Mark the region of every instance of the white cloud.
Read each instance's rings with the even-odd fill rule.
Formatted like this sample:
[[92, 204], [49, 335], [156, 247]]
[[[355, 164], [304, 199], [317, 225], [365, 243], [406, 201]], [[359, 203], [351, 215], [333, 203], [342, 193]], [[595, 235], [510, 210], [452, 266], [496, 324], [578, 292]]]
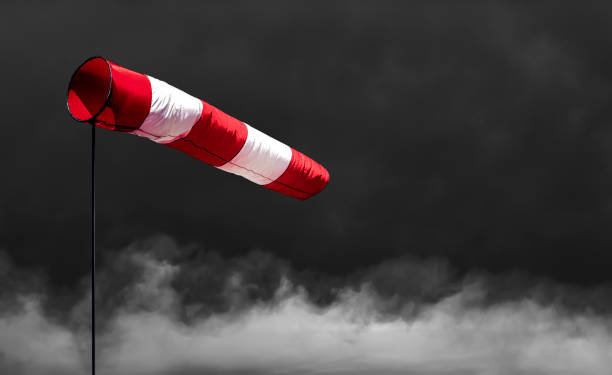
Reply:
[[63, 326], [53, 322], [41, 312], [40, 303], [40, 297], [35, 295], [19, 297], [17, 309], [11, 309], [10, 313], [0, 315], [0, 369], [2, 374], [26, 374], [30, 375], [47, 374], [58, 374], [67, 375], [80, 373], [81, 368], [77, 342], [76, 338], [70, 330]]
[[569, 317], [527, 301], [515, 302], [489, 308], [466, 308], [463, 301], [466, 290], [428, 307], [423, 314], [409, 322], [400, 317], [390, 320], [378, 320], [366, 306], [376, 301], [365, 291], [347, 294], [329, 309], [314, 308], [301, 293], [284, 297], [271, 306], [254, 306], [238, 318], [221, 314], [187, 326], [164, 314], [153, 313], [121, 315], [116, 319], [110, 337], [119, 341], [107, 354], [105, 362], [114, 364], [114, 370], [107, 373], [162, 374], [174, 368], [205, 368], [221, 370], [249, 370], [264, 373], [308, 373], [324, 374], [353, 373], [404, 373], [427, 374], [467, 373], [472, 374], [530, 374], [539, 373], [562, 374], [608, 374], [612, 364], [612, 345], [608, 330], [610, 322], [601, 318], [581, 316]]
[[[568, 313], [552, 306], [546, 307], [525, 298], [492, 305], [478, 303], [486, 287], [481, 283], [465, 284], [454, 293], [422, 307], [416, 316], [408, 306], [405, 314], [382, 314], [378, 308], [385, 300], [364, 282], [359, 289], [343, 289], [334, 303], [324, 308], [313, 305], [301, 288], [284, 279], [272, 301], [254, 303], [244, 310], [219, 312], [187, 322], [179, 318], [178, 307], [181, 298], [171, 282], [181, 271], [180, 267], [138, 252], [129, 258], [139, 264], [141, 273], [126, 289], [126, 303], [118, 307], [99, 336], [100, 348], [98, 373], [105, 375], [131, 374], [138, 375], [221, 373], [304, 374], [509, 374], [609, 374], [612, 363], [611, 322], [609, 318], [589, 313]], [[79, 360], [79, 345], [88, 339], [86, 330], [79, 330], [65, 324], [55, 323], [42, 312], [38, 297], [31, 295], [20, 300], [21, 309], [11, 309], [0, 318], [0, 371], [13, 374], [86, 374], [88, 367]], [[240, 288], [240, 274], [229, 272], [227, 277], [228, 289]]]

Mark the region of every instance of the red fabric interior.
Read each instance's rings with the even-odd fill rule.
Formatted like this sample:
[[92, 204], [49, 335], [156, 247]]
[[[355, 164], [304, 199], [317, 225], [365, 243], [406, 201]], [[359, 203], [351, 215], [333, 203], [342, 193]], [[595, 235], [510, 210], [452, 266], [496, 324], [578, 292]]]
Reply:
[[105, 103], [109, 93], [111, 81], [111, 74], [110, 69], [105, 59], [97, 57], [88, 61], [81, 66], [74, 75], [69, 85], [68, 98], [68, 108], [73, 117], [79, 120], [84, 121], [90, 120], [94, 116], [101, 110]]

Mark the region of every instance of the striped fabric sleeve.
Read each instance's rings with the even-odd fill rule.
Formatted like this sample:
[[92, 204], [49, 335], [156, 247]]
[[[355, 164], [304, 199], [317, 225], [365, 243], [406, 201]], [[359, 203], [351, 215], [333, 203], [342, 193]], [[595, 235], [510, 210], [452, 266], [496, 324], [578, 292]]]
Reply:
[[94, 121], [96, 125], [113, 130], [128, 132], [174, 148], [224, 171], [238, 175], [267, 188], [302, 200], [314, 196], [326, 186], [329, 180], [329, 174], [326, 169], [312, 159], [262, 132], [224, 113], [213, 106], [155, 78], [129, 70], [102, 58], [92, 58], [81, 65], [71, 80], [67, 97], [67, 105], [72, 116], [79, 121]]

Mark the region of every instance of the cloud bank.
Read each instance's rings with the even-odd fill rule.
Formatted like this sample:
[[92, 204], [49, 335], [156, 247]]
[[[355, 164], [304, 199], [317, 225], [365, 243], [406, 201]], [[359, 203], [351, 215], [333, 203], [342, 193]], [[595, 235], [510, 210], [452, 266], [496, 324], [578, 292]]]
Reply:
[[[605, 309], [589, 302], [609, 289], [575, 291], [566, 286], [518, 275], [497, 276], [481, 274], [457, 277], [444, 261], [397, 258], [342, 278], [293, 269], [289, 263], [260, 251], [229, 259], [191, 245], [180, 246], [168, 236], [142, 240], [118, 252], [110, 252], [99, 274], [98, 373], [107, 374], [357, 374], [607, 374], [612, 366], [612, 321]], [[85, 282], [79, 295], [72, 298], [61, 297], [60, 292], [45, 290], [43, 279], [32, 272], [16, 269], [7, 257], [0, 257], [2, 289], [0, 311], [0, 374], [88, 374], [89, 297]], [[518, 278], [525, 281], [519, 291], [516, 287]]]

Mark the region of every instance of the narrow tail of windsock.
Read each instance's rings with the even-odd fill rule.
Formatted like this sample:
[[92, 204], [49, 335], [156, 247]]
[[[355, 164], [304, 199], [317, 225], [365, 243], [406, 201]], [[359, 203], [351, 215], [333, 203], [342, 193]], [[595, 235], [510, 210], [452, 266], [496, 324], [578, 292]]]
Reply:
[[324, 167], [305, 155], [248, 125], [226, 114], [209, 104], [155, 78], [124, 68], [102, 57], [92, 57], [80, 65], [73, 75], [68, 88], [67, 99], [68, 110], [74, 119], [81, 122], [88, 122], [107, 129], [131, 133], [177, 149], [197, 159], [230, 173], [239, 175], [257, 184], [278, 192], [303, 200], [316, 195], [326, 186], [329, 180], [329, 173]]

